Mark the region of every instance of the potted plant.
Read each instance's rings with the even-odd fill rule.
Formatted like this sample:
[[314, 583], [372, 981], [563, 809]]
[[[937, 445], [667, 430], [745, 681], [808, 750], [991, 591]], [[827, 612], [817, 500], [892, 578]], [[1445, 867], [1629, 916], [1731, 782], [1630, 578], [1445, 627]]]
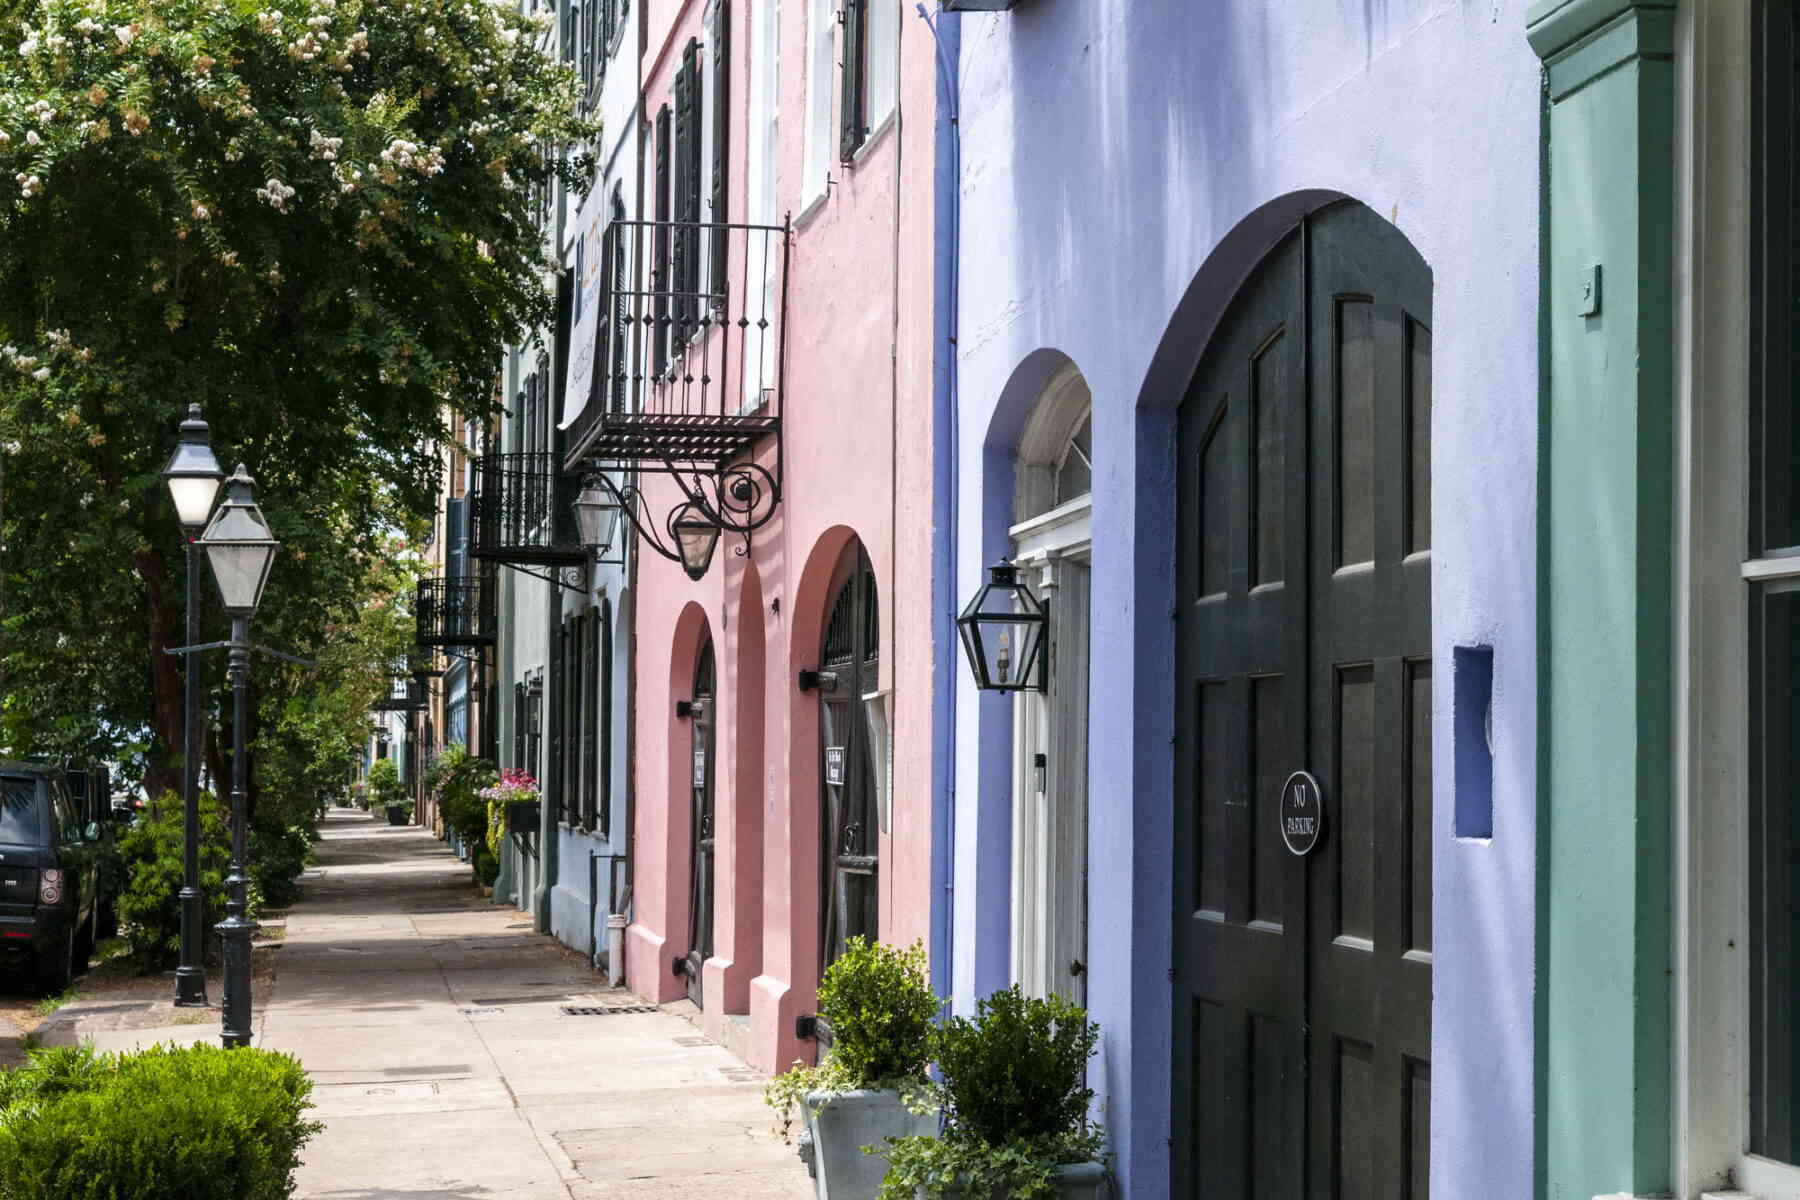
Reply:
[[943, 1080], [935, 1088], [944, 1109], [942, 1136], [915, 1135], [892, 1139], [888, 1155], [891, 1165], [879, 1191], [880, 1200], [944, 1200], [964, 1197], [985, 1200], [1025, 1200], [1036, 1197], [1093, 1200], [1104, 1180], [1103, 1131], [1088, 1118], [1093, 1092], [1086, 1085], [1086, 1068], [1098, 1038], [1098, 1025], [1089, 1021], [1085, 1010], [1058, 997], [1026, 998], [1016, 985], [981, 1001], [976, 1019], [954, 1018], [932, 1030], [931, 1053]]
[[410, 814], [412, 803], [400, 778], [398, 770], [391, 759], [381, 759], [371, 766], [368, 777], [372, 809], [384, 809], [389, 825], [405, 825]]
[[835, 1193], [840, 1200], [861, 1200], [874, 1194], [885, 1172], [884, 1147], [890, 1140], [927, 1132], [937, 1127], [936, 1102], [925, 1073], [931, 1024], [940, 1006], [927, 977], [925, 952], [920, 942], [902, 950], [854, 936], [841, 956], [826, 969], [817, 994], [818, 1018], [830, 1031], [832, 1043], [817, 1067], [798, 1064], [769, 1083], [764, 1098], [781, 1116], [785, 1138], [798, 1107], [811, 1137], [816, 1193], [823, 1200]]

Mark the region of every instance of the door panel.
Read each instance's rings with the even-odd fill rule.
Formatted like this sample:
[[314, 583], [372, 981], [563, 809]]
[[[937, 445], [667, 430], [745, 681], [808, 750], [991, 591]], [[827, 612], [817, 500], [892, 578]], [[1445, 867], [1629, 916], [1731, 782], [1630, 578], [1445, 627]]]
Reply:
[[[1430, 272], [1397, 231], [1366, 208], [1348, 202], [1317, 213], [1276, 247], [1241, 288], [1209, 344], [1181, 412], [1178, 567], [1176, 1103], [1176, 1191], [1190, 1197], [1422, 1198], [1428, 1173], [1430, 996]], [[1313, 772], [1325, 795], [1325, 839], [1306, 859], [1287, 852], [1275, 817], [1283, 780], [1300, 768]]]
[[713, 644], [707, 639], [698, 658], [691, 702], [692, 757], [690, 787], [692, 797], [689, 954], [685, 973], [689, 998], [703, 1008], [703, 966], [714, 952], [715, 840], [714, 766], [715, 680]]
[[878, 832], [875, 785], [863, 696], [879, 688], [879, 615], [873, 569], [860, 543], [851, 543], [837, 569], [821, 655], [822, 838], [821, 845], [821, 970], [842, 954], [851, 936], [878, 937]]

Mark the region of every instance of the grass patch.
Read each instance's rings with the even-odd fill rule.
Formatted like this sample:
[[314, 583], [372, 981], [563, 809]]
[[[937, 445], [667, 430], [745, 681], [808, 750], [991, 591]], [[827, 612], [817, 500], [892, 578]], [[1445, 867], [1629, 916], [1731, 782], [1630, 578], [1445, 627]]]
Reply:
[[38, 1014], [42, 1016], [48, 1016], [77, 997], [77, 989], [73, 985], [60, 993], [45, 997], [37, 1002], [35, 1007]]

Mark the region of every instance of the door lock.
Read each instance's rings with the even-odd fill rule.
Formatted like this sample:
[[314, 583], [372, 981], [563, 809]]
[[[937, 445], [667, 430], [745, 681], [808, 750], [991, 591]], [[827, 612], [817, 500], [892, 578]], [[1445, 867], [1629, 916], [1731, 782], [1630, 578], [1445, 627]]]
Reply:
[[1069, 966], [1069, 972], [1071, 976], [1078, 977], [1083, 976], [1086, 970], [1085, 965], [1080, 959], [1073, 959]]

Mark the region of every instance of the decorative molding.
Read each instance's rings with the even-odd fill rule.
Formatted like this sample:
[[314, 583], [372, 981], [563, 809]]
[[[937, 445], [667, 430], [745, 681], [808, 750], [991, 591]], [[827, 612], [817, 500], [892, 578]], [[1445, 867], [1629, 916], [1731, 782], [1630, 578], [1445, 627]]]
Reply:
[[1623, 65], [1639, 59], [1668, 60], [1673, 57], [1676, 9], [1673, 0], [1543, 0], [1528, 18], [1528, 39], [1548, 67], [1550, 98], [1556, 102]]

